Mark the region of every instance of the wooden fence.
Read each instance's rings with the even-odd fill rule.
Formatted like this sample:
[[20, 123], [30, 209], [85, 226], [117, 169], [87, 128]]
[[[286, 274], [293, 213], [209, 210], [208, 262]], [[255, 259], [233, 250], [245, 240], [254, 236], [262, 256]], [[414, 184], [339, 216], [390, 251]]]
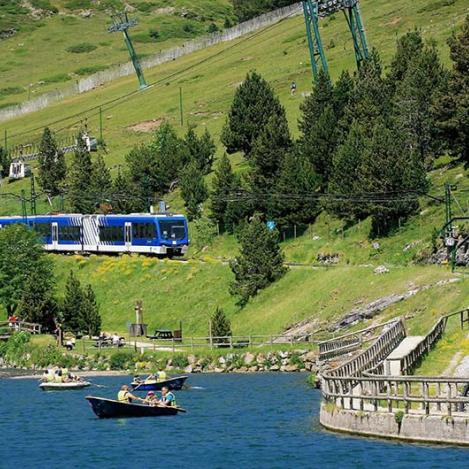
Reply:
[[14, 322], [8, 321], [0, 321], [0, 328], [9, 328], [9, 333], [17, 332], [18, 331], [22, 331], [29, 332], [33, 334], [41, 334], [41, 324], [32, 323], [24, 321], [19, 320]]

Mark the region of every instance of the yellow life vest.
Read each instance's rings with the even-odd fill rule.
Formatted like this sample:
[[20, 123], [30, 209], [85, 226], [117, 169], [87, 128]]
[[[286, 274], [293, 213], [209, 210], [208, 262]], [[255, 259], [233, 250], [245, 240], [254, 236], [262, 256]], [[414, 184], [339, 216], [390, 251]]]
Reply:
[[158, 373], [158, 382], [165, 381], [167, 379], [167, 375], [165, 371], [161, 371], [159, 372]]
[[130, 392], [121, 390], [121, 391], [118, 392], [118, 401], [121, 402], [129, 402], [129, 393]]

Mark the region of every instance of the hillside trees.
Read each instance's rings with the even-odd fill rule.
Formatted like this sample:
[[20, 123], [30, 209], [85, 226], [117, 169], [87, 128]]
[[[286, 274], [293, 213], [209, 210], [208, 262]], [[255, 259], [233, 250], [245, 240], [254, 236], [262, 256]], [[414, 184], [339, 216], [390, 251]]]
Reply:
[[211, 323], [211, 336], [214, 337], [213, 342], [216, 344], [224, 344], [228, 343], [228, 337], [232, 336], [231, 324], [229, 320], [225, 314], [222, 308], [217, 307], [210, 319]]
[[93, 163], [93, 167], [91, 177], [91, 181], [92, 191], [96, 201], [96, 204], [103, 202], [109, 199], [111, 196], [113, 186], [113, 182], [111, 176], [110, 170], [106, 165], [102, 156], [103, 155], [98, 155], [96, 160]]
[[21, 318], [38, 321], [46, 327], [50, 326], [51, 319], [55, 313], [53, 295], [55, 284], [51, 260], [46, 254], [35, 233], [22, 225], [18, 224], [0, 230], [0, 302], [5, 308], [8, 315], [15, 313], [21, 314]]
[[8, 177], [9, 173], [9, 169], [11, 162], [11, 161], [7, 152], [4, 148], [0, 146], [0, 178]]
[[453, 35], [448, 42], [450, 47], [450, 55], [453, 65], [446, 88], [441, 92], [439, 97], [436, 102], [434, 111], [436, 116], [438, 127], [445, 142], [445, 146], [453, 156], [459, 157], [469, 165], [469, 14], [465, 20], [461, 33], [458, 35]]
[[183, 168], [180, 174], [180, 178], [181, 194], [185, 205], [188, 218], [191, 221], [197, 218], [201, 215], [201, 204], [208, 198], [208, 191], [204, 180], [202, 171], [199, 168], [196, 161], [192, 161]]
[[39, 182], [43, 190], [52, 196], [58, 195], [61, 192], [63, 183], [66, 175], [66, 166], [64, 153], [60, 150], [50, 129], [46, 127], [43, 132], [39, 148], [38, 164], [39, 176]]
[[216, 150], [216, 146], [207, 128], [201, 137], [198, 137], [193, 126], [190, 126], [184, 138], [184, 143], [187, 153], [186, 161], [195, 161], [199, 169], [204, 175], [208, 174], [211, 170], [215, 155]]
[[262, 220], [260, 215], [256, 214], [240, 233], [239, 237], [240, 247], [240, 254], [230, 262], [230, 266], [235, 278], [230, 287], [230, 293], [238, 298], [237, 304], [243, 306], [262, 289], [279, 279], [285, 274], [286, 270], [283, 264], [284, 259], [280, 249], [278, 238], [278, 233], [276, 230], [270, 231]]

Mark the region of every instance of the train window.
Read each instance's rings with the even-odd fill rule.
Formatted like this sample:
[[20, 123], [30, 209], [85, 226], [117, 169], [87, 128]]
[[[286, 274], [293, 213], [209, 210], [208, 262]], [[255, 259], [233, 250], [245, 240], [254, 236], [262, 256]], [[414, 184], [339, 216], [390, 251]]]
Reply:
[[180, 220], [174, 220], [172, 221], [159, 221], [160, 230], [161, 232], [161, 236], [163, 239], [176, 240], [183, 240], [186, 236], [186, 230], [185, 226], [184, 221]]
[[107, 242], [122, 242], [124, 239], [124, 235], [123, 226], [99, 226], [99, 235], [100, 241]]
[[59, 226], [59, 239], [65, 241], [75, 241], [80, 242], [81, 240], [81, 227], [79, 226]]
[[133, 238], [155, 238], [156, 236], [156, 228], [154, 224], [152, 223], [132, 223], [132, 234]]
[[51, 223], [34, 223], [33, 226], [34, 231], [40, 236], [43, 237], [47, 237], [51, 236]]

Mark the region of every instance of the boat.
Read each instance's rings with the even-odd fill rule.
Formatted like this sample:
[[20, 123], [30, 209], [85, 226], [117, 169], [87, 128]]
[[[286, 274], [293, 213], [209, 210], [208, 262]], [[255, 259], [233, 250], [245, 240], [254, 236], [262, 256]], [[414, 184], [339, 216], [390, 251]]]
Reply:
[[179, 376], [160, 381], [152, 380], [132, 381], [131, 386], [134, 391], [157, 391], [161, 389], [166, 386], [170, 390], [181, 390], [186, 381], [189, 376]]
[[78, 390], [88, 387], [92, 384], [87, 381], [74, 381], [70, 382], [57, 383], [53, 382], [42, 382], [39, 386], [42, 390], [46, 391], [65, 390]]
[[100, 418], [116, 418], [139, 417], [148, 417], [169, 416], [178, 414], [180, 412], [186, 412], [185, 410], [179, 407], [151, 406], [143, 404], [129, 403], [105, 398], [90, 396], [85, 396], [91, 406], [94, 413]]

